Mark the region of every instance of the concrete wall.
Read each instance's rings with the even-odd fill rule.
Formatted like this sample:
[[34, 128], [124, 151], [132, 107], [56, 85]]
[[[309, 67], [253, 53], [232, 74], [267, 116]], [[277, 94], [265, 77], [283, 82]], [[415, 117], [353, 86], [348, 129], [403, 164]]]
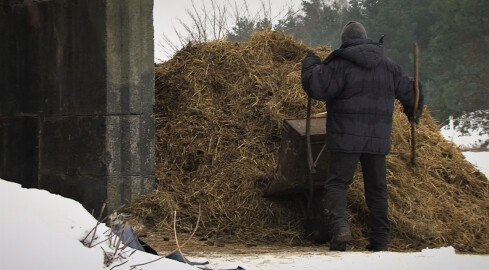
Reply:
[[108, 204], [109, 210], [113, 210], [154, 188], [154, 119], [152, 115], [152, 108], [154, 101], [154, 84], [152, 0], [82, 0], [23, 1], [11, 0], [3, 3], [0, 9], [0, 31], [5, 37], [0, 43], [0, 178], [21, 183], [27, 187], [39, 187], [78, 200], [88, 209], [98, 211], [105, 200]]

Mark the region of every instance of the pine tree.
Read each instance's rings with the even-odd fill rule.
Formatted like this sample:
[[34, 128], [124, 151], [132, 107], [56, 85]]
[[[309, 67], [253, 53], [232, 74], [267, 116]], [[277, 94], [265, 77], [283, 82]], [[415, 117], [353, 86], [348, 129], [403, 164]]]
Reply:
[[462, 0], [456, 1], [434, 0], [430, 10], [436, 15], [437, 21], [433, 28], [434, 36], [429, 45], [430, 53], [430, 66], [431, 80], [429, 85], [430, 91], [427, 96], [429, 104], [433, 104], [435, 110], [434, 114], [440, 119], [445, 119], [450, 115], [459, 115], [466, 112], [489, 108], [489, 20], [487, 16], [489, 9], [489, 2], [482, 0]]
[[245, 41], [249, 39], [255, 30], [255, 23], [251, 20], [245, 17], [240, 17], [236, 23], [236, 25], [232, 27], [232, 30], [226, 35], [226, 39], [232, 41]]
[[339, 47], [340, 43], [340, 34], [343, 26], [348, 20], [347, 6], [343, 2], [345, 1], [335, 1], [331, 4], [327, 3], [323, 0], [313, 0], [309, 2], [307, 1], [302, 1], [302, 9], [303, 15], [300, 15], [298, 19], [299, 23], [294, 34], [295, 38], [313, 47], [320, 45], [328, 45], [334, 48]]
[[[386, 55], [401, 65], [408, 73], [412, 68], [413, 61], [412, 57], [413, 49], [413, 43], [417, 42], [419, 46], [421, 54], [427, 49], [430, 38], [430, 28], [434, 21], [429, 9], [431, 0], [362, 0], [365, 11], [365, 23], [370, 39], [377, 40], [380, 36], [385, 35], [385, 48]], [[419, 65], [423, 66], [422, 61]]]

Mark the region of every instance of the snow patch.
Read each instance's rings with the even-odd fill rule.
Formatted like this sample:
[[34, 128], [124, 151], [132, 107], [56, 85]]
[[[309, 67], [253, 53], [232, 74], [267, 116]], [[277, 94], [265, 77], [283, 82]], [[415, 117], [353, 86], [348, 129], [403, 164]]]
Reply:
[[[18, 184], [6, 181], [0, 179], [0, 238], [3, 243], [0, 247], [0, 269], [33, 269], [50, 270], [65, 269], [84, 270], [109, 269], [120, 263], [128, 262], [114, 269], [121, 270], [128, 270], [135, 265], [149, 262], [161, 257], [135, 250], [132, 254], [128, 252], [125, 260], [118, 260], [106, 267], [104, 263], [104, 250], [113, 252], [113, 248], [106, 241], [92, 248], [87, 247], [80, 242], [97, 225], [97, 220], [90, 215], [78, 202], [48, 192], [44, 190], [23, 188]], [[172, 260], [162, 258], [155, 262], [144, 266], [144, 269], [169, 269], [184, 270], [197, 268]], [[100, 224], [96, 234], [97, 243], [104, 239], [110, 229], [104, 224]], [[142, 269], [142, 267], [137, 267], [133, 269]]]
[[477, 150], [487, 151], [489, 146], [489, 110], [481, 110], [469, 113], [457, 118], [450, 117], [449, 122], [447, 125], [442, 126], [440, 130], [442, 135], [447, 139], [455, 143], [463, 151], [478, 149]]
[[462, 152], [465, 157], [467, 161], [468, 161], [476, 167], [481, 173], [485, 174], [486, 177], [489, 178], [489, 152]]

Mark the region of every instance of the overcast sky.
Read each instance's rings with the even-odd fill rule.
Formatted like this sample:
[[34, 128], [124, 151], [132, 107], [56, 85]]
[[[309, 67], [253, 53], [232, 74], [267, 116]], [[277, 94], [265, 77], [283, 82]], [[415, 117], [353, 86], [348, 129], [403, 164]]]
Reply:
[[[155, 60], [161, 59], [164, 60], [169, 59], [161, 45], [166, 43], [163, 39], [164, 35], [175, 44], [179, 44], [177, 36], [174, 29], [181, 31], [184, 31], [179, 20], [181, 20], [186, 23], [189, 23], [190, 18], [185, 9], [192, 9], [192, 0], [158, 0], [154, 0], [153, 22], [154, 26], [155, 52]], [[272, 18], [278, 16], [283, 11], [291, 6], [297, 9], [300, 7], [302, 0], [218, 0], [214, 0], [214, 2], [221, 6], [225, 5], [230, 9], [233, 7], [235, 2], [241, 7], [245, 2], [249, 9], [251, 14], [255, 14], [261, 10], [263, 5], [261, 4], [265, 4], [266, 9], [270, 11]], [[206, 7], [209, 11], [211, 0], [193, 0], [196, 7], [201, 10], [204, 2], [207, 6]]]

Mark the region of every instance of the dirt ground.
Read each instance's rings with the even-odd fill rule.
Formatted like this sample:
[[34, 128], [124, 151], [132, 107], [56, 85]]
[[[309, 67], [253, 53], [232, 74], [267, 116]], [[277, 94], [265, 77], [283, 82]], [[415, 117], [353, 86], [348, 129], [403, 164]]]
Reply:
[[228, 254], [237, 255], [260, 254], [275, 253], [287, 251], [304, 252], [322, 252], [329, 251], [329, 247], [326, 245], [297, 246], [281, 244], [252, 244], [232, 243], [222, 240], [192, 239], [185, 244], [187, 237], [179, 235], [178, 245], [173, 236], [166, 236], [156, 233], [150, 233], [141, 238], [161, 255], [163, 256], [177, 250], [179, 245], [183, 254], [187, 256], [197, 257], [202, 256], [206, 257], [209, 254]]
[[[190, 241], [180, 248], [182, 253], [190, 262], [210, 262], [204, 266], [198, 266], [213, 269], [235, 269], [239, 267], [246, 269], [261, 269], [274, 268], [279, 265], [295, 268], [298, 264], [305, 265], [299, 261], [307, 258], [317, 261], [317, 258], [328, 259], [333, 259], [340, 256], [341, 252], [330, 252], [328, 245], [295, 246], [279, 244], [268, 245], [232, 244], [221, 242], [216, 242], [204, 239]], [[159, 255], [164, 256], [178, 250], [176, 241], [160, 235], [154, 234], [149, 234], [142, 239], [157, 251]]]

